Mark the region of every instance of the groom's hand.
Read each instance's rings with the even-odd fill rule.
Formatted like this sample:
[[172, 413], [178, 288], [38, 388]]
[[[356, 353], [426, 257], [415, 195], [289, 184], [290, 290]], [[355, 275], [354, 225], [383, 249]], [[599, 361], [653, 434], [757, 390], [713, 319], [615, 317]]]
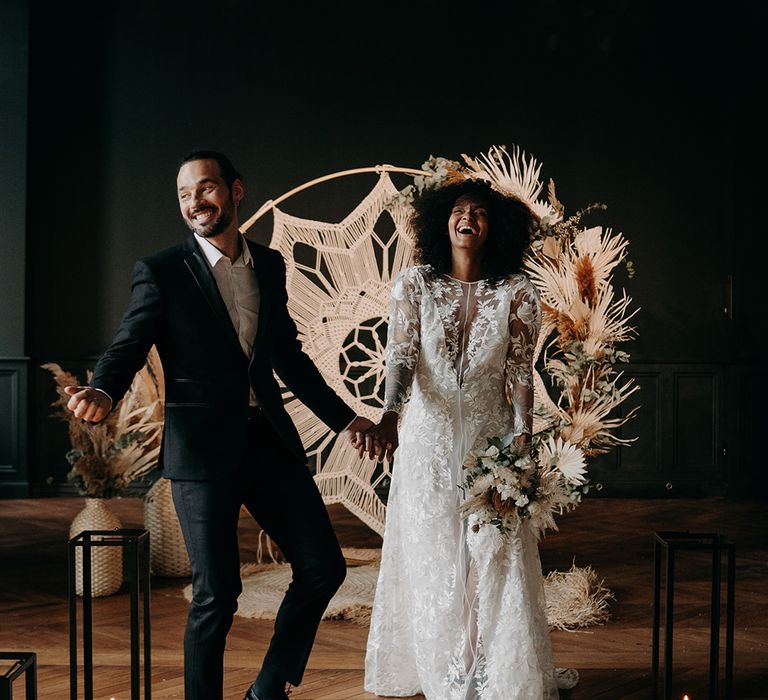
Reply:
[[92, 423], [97, 423], [104, 419], [109, 413], [112, 407], [112, 399], [106, 394], [91, 387], [77, 386], [64, 387], [65, 393], [70, 396], [67, 407], [77, 417]]
[[368, 419], [358, 415], [345, 429], [344, 434], [350, 442], [353, 448], [357, 449], [361, 458], [365, 452], [372, 454], [373, 447], [367, 433], [374, 424]]

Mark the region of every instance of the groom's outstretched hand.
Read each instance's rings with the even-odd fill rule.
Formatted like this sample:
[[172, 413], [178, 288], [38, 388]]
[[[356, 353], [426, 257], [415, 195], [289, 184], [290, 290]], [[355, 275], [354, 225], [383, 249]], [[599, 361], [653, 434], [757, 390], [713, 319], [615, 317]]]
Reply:
[[77, 417], [92, 423], [97, 423], [104, 419], [109, 413], [112, 407], [112, 399], [105, 393], [91, 387], [77, 386], [69, 386], [64, 389], [65, 393], [70, 396], [67, 407]]

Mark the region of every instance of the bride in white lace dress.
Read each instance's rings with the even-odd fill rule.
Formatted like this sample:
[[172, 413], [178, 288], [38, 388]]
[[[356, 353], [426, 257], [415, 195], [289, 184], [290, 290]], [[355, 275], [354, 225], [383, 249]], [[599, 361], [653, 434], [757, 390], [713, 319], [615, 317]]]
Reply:
[[421, 265], [403, 270], [394, 282], [386, 357], [387, 368], [385, 414], [369, 436], [390, 457], [396, 449], [380, 569], [365, 659], [365, 690], [383, 696], [407, 696], [423, 693], [427, 700], [546, 700], [558, 698], [544, 606], [542, 574], [536, 538], [524, 527], [504, 540], [493, 526], [474, 531], [459, 516], [463, 461], [468, 450], [486, 447], [486, 437], [514, 432], [519, 445], [531, 442], [533, 395], [532, 360], [541, 318], [538, 294], [529, 279], [518, 270], [530, 236], [531, 213], [523, 203], [502, 196], [483, 183], [468, 180], [427, 191], [416, 201], [413, 225], [417, 235], [417, 255]]

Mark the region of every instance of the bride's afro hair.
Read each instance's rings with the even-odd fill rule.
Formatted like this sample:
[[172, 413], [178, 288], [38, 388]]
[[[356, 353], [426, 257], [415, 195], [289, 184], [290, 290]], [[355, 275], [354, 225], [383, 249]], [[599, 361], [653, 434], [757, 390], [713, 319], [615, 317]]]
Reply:
[[499, 280], [520, 271], [524, 254], [530, 243], [536, 217], [524, 203], [496, 192], [485, 182], [468, 179], [425, 190], [414, 200], [411, 225], [415, 235], [415, 255], [417, 263], [429, 265], [439, 274], [449, 273], [451, 269], [451, 248], [447, 226], [450, 215], [456, 200], [463, 195], [471, 195], [486, 201], [488, 209], [488, 236], [483, 250], [482, 267], [484, 279]]

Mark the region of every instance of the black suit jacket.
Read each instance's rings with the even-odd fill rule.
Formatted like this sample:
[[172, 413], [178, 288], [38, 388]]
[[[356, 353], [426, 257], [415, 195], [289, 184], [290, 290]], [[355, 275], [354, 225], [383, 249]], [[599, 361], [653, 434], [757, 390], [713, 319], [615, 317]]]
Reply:
[[112, 343], [95, 366], [91, 386], [107, 391], [115, 403], [123, 397], [154, 343], [162, 362], [165, 382], [165, 421], [161, 462], [166, 478], [201, 480], [220, 478], [232, 472], [242, 461], [246, 447], [249, 389], [251, 385], [263, 409], [287, 448], [305, 462], [306, 456], [297, 431], [285, 409], [273, 369], [291, 392], [333, 430], [340, 432], [356, 415], [328, 386], [312, 361], [301, 349], [296, 326], [288, 312], [284, 262], [279, 252], [248, 241], [261, 296], [257, 333], [250, 358], [244, 354], [210, 268], [192, 234], [185, 243], [138, 261], [134, 268], [130, 303]]

